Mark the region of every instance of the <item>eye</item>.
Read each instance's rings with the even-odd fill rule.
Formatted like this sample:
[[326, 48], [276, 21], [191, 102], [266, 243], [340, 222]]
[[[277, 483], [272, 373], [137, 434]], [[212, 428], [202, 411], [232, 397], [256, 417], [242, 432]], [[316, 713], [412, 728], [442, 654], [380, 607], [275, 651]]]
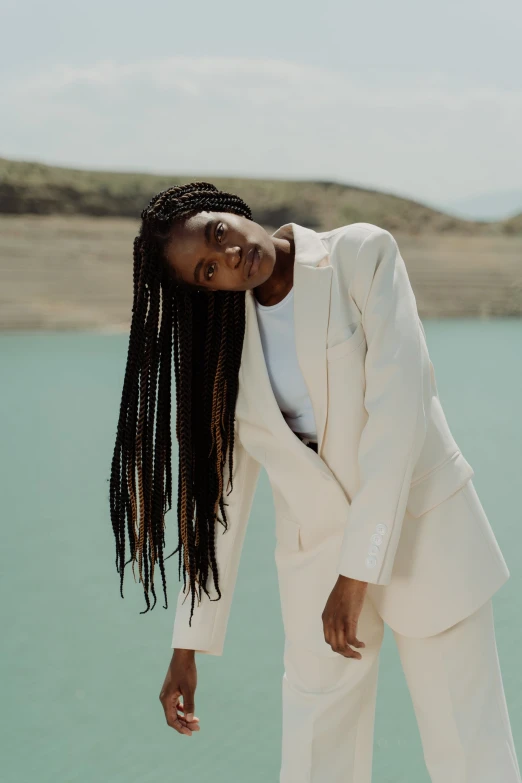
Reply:
[[[218, 223], [217, 227], [216, 228], [216, 236], [217, 234], [217, 233], [220, 227], [222, 227], [225, 225], [222, 223]], [[223, 235], [221, 232], [221, 239]]]
[[208, 280], [212, 279], [213, 273], [214, 272], [212, 271], [212, 275], [209, 276], [208, 271], [209, 273], [209, 269], [213, 269], [211, 270], [215, 269], [213, 268], [217, 265], [215, 263], [211, 264], [207, 267], [205, 276], [207, 280]]

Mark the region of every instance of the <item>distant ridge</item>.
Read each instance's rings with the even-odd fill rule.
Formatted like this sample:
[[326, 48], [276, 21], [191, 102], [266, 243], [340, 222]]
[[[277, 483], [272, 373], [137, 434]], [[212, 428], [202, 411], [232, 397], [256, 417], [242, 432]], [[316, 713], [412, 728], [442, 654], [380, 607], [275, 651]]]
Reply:
[[522, 188], [509, 190], [497, 191], [489, 191], [462, 198], [443, 204], [435, 204], [436, 207], [462, 218], [486, 221], [494, 221], [507, 220], [522, 212]]
[[155, 194], [172, 186], [198, 180], [210, 181], [221, 189], [236, 193], [248, 203], [257, 222], [265, 226], [276, 227], [287, 222], [296, 222], [319, 231], [325, 231], [345, 224], [362, 221], [376, 224], [391, 231], [399, 231], [412, 234], [445, 233], [471, 235], [522, 234], [522, 215], [498, 222], [487, 222], [461, 219], [415, 201], [395, 195], [336, 182], [271, 180], [217, 177], [198, 174], [182, 176], [83, 170], [0, 158], [0, 213], [12, 215], [78, 215], [133, 218], [139, 220], [140, 212]]
[[503, 225], [505, 233], [515, 235], [519, 234], [522, 235], [522, 211], [521, 213], [512, 217], [507, 220], [503, 221]]

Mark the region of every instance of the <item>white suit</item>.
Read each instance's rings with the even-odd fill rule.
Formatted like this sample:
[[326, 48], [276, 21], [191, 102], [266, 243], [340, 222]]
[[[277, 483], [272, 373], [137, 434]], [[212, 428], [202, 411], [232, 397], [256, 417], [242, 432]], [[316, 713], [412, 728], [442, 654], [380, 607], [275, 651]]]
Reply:
[[[471, 480], [473, 471], [451, 434], [439, 400], [435, 378], [415, 300], [398, 246], [390, 233], [369, 223], [354, 223], [321, 234], [291, 222], [273, 235], [292, 227], [295, 242], [294, 311], [297, 356], [310, 396], [317, 426], [318, 454], [308, 447], [290, 430], [274, 398], [264, 358], [252, 290], [246, 291], [246, 326], [237, 400], [233, 491], [227, 498], [228, 531], [217, 530], [216, 549], [222, 598], [211, 603], [204, 594], [189, 626], [190, 598], [179, 592], [172, 645], [221, 656], [245, 532], [261, 464], [266, 468], [274, 496], [277, 544], [275, 553], [285, 634], [285, 674], [283, 680], [283, 759], [280, 780], [285, 783], [369, 783], [378, 657], [383, 620], [394, 630], [414, 705], [418, 694], [417, 715], [431, 779], [448, 783], [490, 783], [493, 777], [473, 777], [455, 773], [443, 765], [452, 742], [468, 753], [451, 732], [445, 740], [419, 716], [432, 709], [433, 724], [442, 721], [447, 706], [435, 707], [446, 668], [434, 666], [424, 690], [416, 674], [437, 646], [453, 658], [475, 634], [492, 653], [474, 664], [473, 652], [467, 664], [479, 680], [500, 678], [496, 657], [490, 599], [510, 574]], [[360, 662], [337, 654], [324, 640], [321, 614], [339, 573], [370, 583], [356, 635], [367, 643]], [[520, 781], [506, 710], [501, 716], [498, 743], [491, 750], [498, 768], [505, 768], [503, 783]], [[488, 704], [497, 706], [503, 698], [501, 679]], [[337, 737], [337, 744], [326, 738], [322, 709], [328, 713], [329, 737]], [[465, 692], [457, 706], [465, 712], [472, 706]], [[478, 768], [485, 770], [489, 761], [484, 758]]]

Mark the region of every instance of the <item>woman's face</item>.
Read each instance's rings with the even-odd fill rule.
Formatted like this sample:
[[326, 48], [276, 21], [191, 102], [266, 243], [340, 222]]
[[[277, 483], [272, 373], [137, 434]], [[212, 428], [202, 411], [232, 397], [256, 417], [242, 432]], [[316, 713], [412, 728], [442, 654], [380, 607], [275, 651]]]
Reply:
[[202, 211], [178, 223], [173, 227], [171, 237], [165, 249], [166, 261], [182, 281], [212, 290], [242, 291], [254, 288], [267, 280], [272, 273], [276, 258], [275, 245], [269, 234], [258, 224], [244, 217], [232, 213]]

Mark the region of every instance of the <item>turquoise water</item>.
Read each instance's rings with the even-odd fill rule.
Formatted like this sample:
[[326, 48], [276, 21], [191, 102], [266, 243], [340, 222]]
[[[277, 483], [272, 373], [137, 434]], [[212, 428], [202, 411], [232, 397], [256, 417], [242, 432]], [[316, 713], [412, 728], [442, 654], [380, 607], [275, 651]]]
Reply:
[[[262, 470], [246, 539], [223, 657], [197, 655], [198, 671], [196, 708], [202, 731], [186, 738], [167, 727], [158, 697], [171, 654], [170, 644], [177, 589], [177, 555], [168, 560], [169, 608], [165, 612], [160, 595], [155, 611], [140, 615], [145, 606], [141, 587], [127, 571], [122, 601], [114, 561], [114, 547], [108, 507], [109, 474], [127, 347], [126, 335], [58, 334], [0, 335], [0, 366], [2, 375], [0, 464], [3, 502], [1, 561], [2, 609], [2, 704], [5, 743], [2, 753], [2, 780], [8, 783], [166, 783], [183, 778], [200, 783], [277, 782], [280, 756], [280, 689], [283, 637], [273, 559], [274, 531], [272, 498], [266, 475]], [[522, 519], [519, 491], [522, 475], [522, 320], [458, 321], [425, 321], [430, 352], [436, 371], [440, 395], [455, 438], [475, 469], [475, 483], [509, 565], [512, 577], [494, 598], [498, 645], [515, 742], [522, 762], [522, 671], [520, 666], [522, 581], [520, 534]], [[420, 742], [410, 700], [391, 633], [387, 628], [381, 661], [375, 735], [374, 780], [379, 783], [427, 783]], [[167, 553], [177, 545], [175, 515], [171, 510]]]

